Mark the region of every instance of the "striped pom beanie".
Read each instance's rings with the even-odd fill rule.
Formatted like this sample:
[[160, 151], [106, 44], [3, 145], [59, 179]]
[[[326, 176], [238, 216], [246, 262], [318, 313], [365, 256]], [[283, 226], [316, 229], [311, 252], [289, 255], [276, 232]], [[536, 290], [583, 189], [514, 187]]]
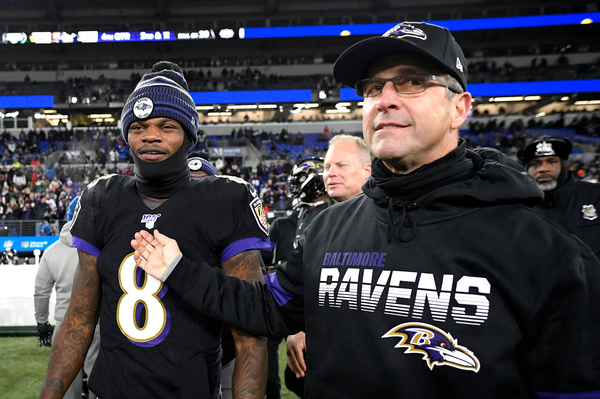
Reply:
[[180, 123], [193, 145], [197, 142], [197, 133], [199, 126], [199, 120], [194, 101], [189, 93], [188, 85], [179, 66], [167, 61], [162, 61], [155, 64], [150, 73], [144, 75], [126, 102], [121, 114], [122, 133], [124, 140], [128, 142], [128, 131], [131, 124], [137, 121], [163, 117], [172, 119]]

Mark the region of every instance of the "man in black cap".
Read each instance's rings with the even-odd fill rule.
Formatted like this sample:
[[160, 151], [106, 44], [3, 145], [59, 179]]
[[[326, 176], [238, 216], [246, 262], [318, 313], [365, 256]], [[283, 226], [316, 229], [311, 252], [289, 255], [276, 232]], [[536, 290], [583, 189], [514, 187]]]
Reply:
[[[173, 289], [136, 267], [130, 245], [131, 240], [140, 228], [150, 231], [163, 231], [177, 238], [185, 252], [202, 259], [229, 275], [248, 280], [263, 280], [260, 264], [260, 249], [269, 247], [266, 217], [256, 190], [240, 179], [210, 176], [191, 180], [186, 155], [197, 139], [198, 115], [181, 68], [171, 62], [159, 62], [142, 78], [125, 104], [121, 117], [123, 138], [129, 144], [135, 165], [135, 177], [119, 175], [103, 176], [87, 186], [78, 203], [71, 230], [74, 247], [78, 249], [79, 262], [75, 274], [70, 304], [54, 342], [41, 398], [61, 398], [82, 365], [96, 322], [100, 318], [101, 348], [89, 380], [89, 388], [102, 399], [193, 398], [217, 399], [220, 395], [221, 356], [220, 337], [223, 323], [197, 312]], [[264, 398], [267, 372], [267, 340], [235, 329], [233, 333], [236, 344], [238, 363], [233, 376], [235, 398]]]
[[306, 359], [305, 398], [485, 398], [500, 399], [600, 397], [600, 294], [600, 262], [582, 242], [529, 209], [544, 196], [533, 180], [517, 162], [492, 149], [468, 150], [458, 131], [468, 115], [472, 100], [467, 90], [467, 65], [461, 49], [447, 29], [426, 23], [405, 22], [380, 36], [355, 43], [339, 57], [334, 67], [335, 76], [363, 97], [363, 136], [373, 156], [372, 173], [359, 196], [329, 207], [313, 220], [283, 265], [266, 279], [266, 284], [246, 282], [214, 272], [201, 258], [192, 258], [165, 234], [140, 232], [132, 243], [135, 263], [182, 295], [199, 310], [255, 333], [274, 335], [302, 330], [306, 331]]
[[568, 159], [573, 147], [571, 141], [566, 138], [543, 136], [518, 149], [517, 156], [534, 178], [539, 188], [544, 191], [544, 199], [540, 203], [533, 207], [535, 211], [553, 221], [579, 238], [593, 250], [596, 256], [600, 258], [600, 219], [598, 215], [600, 208], [600, 185], [582, 181], [574, 177], [568, 169]]

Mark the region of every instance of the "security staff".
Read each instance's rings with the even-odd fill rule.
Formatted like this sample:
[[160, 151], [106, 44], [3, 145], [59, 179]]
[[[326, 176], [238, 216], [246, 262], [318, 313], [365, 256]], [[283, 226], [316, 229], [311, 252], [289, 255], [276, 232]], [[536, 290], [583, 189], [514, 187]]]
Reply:
[[573, 147], [571, 141], [566, 138], [544, 136], [531, 142], [520, 149], [517, 154], [519, 159], [525, 166], [545, 195], [543, 201], [532, 208], [537, 212], [553, 221], [580, 239], [592, 249], [596, 256], [600, 258], [600, 219], [597, 214], [600, 209], [600, 185], [582, 181], [573, 176], [568, 169], [568, 159]]

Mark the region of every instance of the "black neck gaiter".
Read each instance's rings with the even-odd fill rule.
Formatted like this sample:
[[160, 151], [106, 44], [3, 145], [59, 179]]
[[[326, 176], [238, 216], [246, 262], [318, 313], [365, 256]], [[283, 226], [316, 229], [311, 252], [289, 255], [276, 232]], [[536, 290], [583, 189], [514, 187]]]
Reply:
[[392, 172], [385, 166], [381, 160], [374, 158], [372, 165], [372, 176], [363, 187], [363, 190], [371, 190], [377, 187], [385, 192], [389, 196], [413, 201], [441, 186], [453, 183], [461, 180], [472, 172], [473, 166], [472, 162], [467, 159], [465, 148], [466, 146], [464, 140], [460, 139], [458, 147], [443, 157], [429, 164], [424, 165], [412, 172], [407, 174], [396, 174]]
[[184, 135], [184, 142], [177, 152], [165, 160], [157, 163], [144, 162], [132, 152], [135, 168], [135, 176], [136, 186], [139, 193], [150, 198], [165, 199], [170, 197], [186, 186], [190, 179], [190, 174], [187, 162], [187, 154], [192, 145], [187, 135]]

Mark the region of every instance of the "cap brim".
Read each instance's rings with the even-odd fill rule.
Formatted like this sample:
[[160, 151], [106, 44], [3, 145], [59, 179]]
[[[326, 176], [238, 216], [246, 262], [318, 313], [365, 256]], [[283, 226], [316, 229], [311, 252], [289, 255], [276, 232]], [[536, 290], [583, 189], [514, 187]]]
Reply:
[[441, 62], [434, 56], [427, 51], [409, 41], [395, 38], [385, 37], [374, 37], [360, 41], [349, 48], [339, 56], [334, 65], [333, 71], [334, 75], [339, 81], [348, 86], [354, 87], [358, 81], [366, 77], [366, 73], [370, 65], [376, 60], [382, 57], [396, 53], [409, 52], [421, 54], [430, 60], [442, 70], [447, 72], [447, 66]]

